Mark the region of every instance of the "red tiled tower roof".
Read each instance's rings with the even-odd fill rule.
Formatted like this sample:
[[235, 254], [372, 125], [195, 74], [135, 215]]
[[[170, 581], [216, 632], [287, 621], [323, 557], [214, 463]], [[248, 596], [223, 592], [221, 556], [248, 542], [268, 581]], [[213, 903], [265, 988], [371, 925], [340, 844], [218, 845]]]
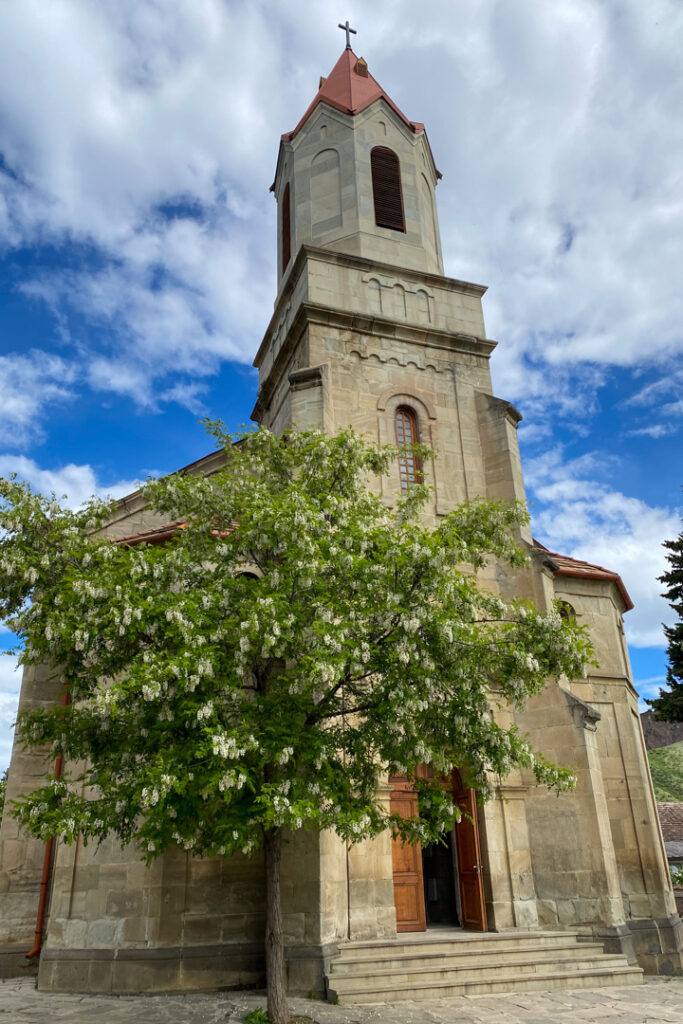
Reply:
[[327, 78], [321, 78], [318, 92], [295, 128], [282, 136], [283, 140], [293, 140], [313, 111], [321, 102], [348, 114], [354, 115], [362, 111], [380, 98], [384, 99], [393, 110], [410, 129], [416, 133], [424, 131], [424, 124], [410, 121], [390, 98], [369, 72], [361, 74], [357, 71], [359, 59], [351, 49], [345, 49]]

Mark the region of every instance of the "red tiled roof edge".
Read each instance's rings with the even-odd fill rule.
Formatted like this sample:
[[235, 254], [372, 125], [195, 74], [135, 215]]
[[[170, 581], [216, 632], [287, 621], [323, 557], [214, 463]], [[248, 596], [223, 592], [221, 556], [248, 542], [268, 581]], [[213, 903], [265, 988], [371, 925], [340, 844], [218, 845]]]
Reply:
[[540, 552], [548, 556], [547, 563], [556, 575], [578, 578], [593, 579], [599, 579], [614, 582], [618, 589], [626, 607], [626, 611], [631, 610], [634, 605], [619, 574], [602, 566], [590, 563], [551, 551], [542, 544], [534, 539], [533, 543]]
[[[147, 543], [151, 544], [162, 543], [170, 539], [188, 526], [188, 520], [174, 522], [163, 526], [149, 529], [145, 531], [116, 538], [112, 538], [112, 543], [123, 545], [132, 546], [142, 543]], [[211, 531], [213, 536], [223, 538], [229, 536], [231, 530], [219, 530], [215, 529]]]
[[152, 544], [165, 542], [170, 539], [187, 525], [187, 521], [175, 521], [175, 522], [136, 533], [120, 537], [112, 538], [112, 543], [131, 546], [134, 546], [141, 543], [148, 543]]
[[676, 841], [683, 840], [683, 803], [665, 802], [657, 802], [657, 808], [663, 835], [665, 841]]

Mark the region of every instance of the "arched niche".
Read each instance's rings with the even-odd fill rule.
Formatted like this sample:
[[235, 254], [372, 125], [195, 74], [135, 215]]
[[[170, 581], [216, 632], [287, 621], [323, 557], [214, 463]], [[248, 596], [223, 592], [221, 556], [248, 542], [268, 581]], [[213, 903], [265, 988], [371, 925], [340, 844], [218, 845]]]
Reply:
[[371, 312], [379, 314], [383, 313], [382, 288], [380, 281], [376, 278], [370, 278], [367, 283], [369, 298], [369, 307]]
[[285, 186], [282, 196], [280, 213], [281, 273], [284, 274], [288, 267], [291, 259], [292, 222], [291, 211], [291, 191], [290, 182], [288, 181]]
[[430, 301], [428, 293], [423, 289], [417, 289], [415, 293], [415, 311], [417, 321], [421, 323], [431, 323]]
[[342, 209], [340, 156], [336, 149], [328, 148], [316, 154], [311, 163], [310, 182], [312, 235], [315, 237], [342, 226], [343, 217]]
[[425, 218], [425, 223], [428, 243], [433, 249], [435, 256], [438, 256], [439, 247], [435, 208], [433, 191], [429, 184], [425, 175], [421, 173], [420, 178], [420, 183], [422, 196], [423, 214]]
[[403, 286], [396, 282], [388, 291], [388, 294], [390, 306], [389, 315], [401, 319], [406, 319], [407, 314], [406, 301], [406, 292]]

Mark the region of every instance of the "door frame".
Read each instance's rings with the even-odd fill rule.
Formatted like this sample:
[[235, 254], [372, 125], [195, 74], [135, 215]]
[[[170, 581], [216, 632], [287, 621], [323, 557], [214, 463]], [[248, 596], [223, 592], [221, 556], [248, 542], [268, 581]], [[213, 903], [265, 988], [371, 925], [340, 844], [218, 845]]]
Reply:
[[[466, 930], [487, 931], [487, 926], [480, 838], [478, 823], [476, 791], [464, 785], [460, 772], [454, 768], [450, 776], [442, 777], [440, 782], [451, 794], [463, 813], [460, 821], [454, 823], [454, 846], [457, 863], [457, 876], [454, 880], [457, 890], [462, 928]], [[421, 844], [414, 844], [414, 855], [401, 840], [392, 838], [392, 856], [395, 904], [397, 911], [397, 932], [425, 931], [426, 920], [421, 851]], [[411, 813], [417, 815], [417, 795], [406, 776], [393, 776], [388, 779], [391, 790], [390, 802], [411, 803]], [[399, 908], [415, 904], [420, 909], [409, 917], [399, 918]], [[418, 768], [418, 776], [433, 777], [433, 772], [425, 765]], [[405, 900], [407, 888], [412, 888], [411, 899]]]

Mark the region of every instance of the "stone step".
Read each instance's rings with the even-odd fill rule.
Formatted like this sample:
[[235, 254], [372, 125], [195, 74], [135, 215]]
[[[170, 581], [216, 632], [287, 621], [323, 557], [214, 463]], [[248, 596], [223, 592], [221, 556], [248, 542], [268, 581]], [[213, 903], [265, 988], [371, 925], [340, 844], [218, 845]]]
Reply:
[[496, 944], [494, 949], [490, 947], [470, 949], [455, 942], [450, 950], [437, 951], [423, 949], [417, 944], [408, 952], [396, 954], [390, 946], [372, 955], [358, 956], [350, 954], [345, 946], [340, 957], [334, 961], [334, 974], [339, 976], [371, 970], [376, 973], [409, 967], [432, 967], [436, 962], [445, 968], [465, 968], [473, 961], [479, 966], [498, 966], [502, 961], [513, 964], [535, 959], [539, 962], [557, 959], [580, 959], [601, 957], [605, 953], [601, 943], [579, 943], [570, 940], [560, 945], [550, 947], [542, 944], [510, 945]]
[[493, 976], [498, 981], [503, 980], [514, 981], [519, 978], [556, 971], [579, 974], [593, 970], [607, 973], [624, 967], [624, 957], [603, 955], [602, 957], [585, 957], [579, 960], [571, 958], [540, 958], [514, 963], [505, 962], [492, 966], [470, 964], [466, 966], [453, 968], [435, 964], [430, 967], [417, 968], [413, 966], [384, 971], [380, 974], [373, 972], [339, 975], [335, 972], [330, 981], [341, 998], [353, 991], [376, 990], [379, 982], [382, 987], [420, 989], [439, 983], [459, 984], [486, 981]]
[[[381, 984], [384, 979], [377, 979], [381, 983], [365, 990], [345, 990], [342, 995], [332, 987], [331, 992], [332, 999], [337, 994], [346, 1004], [389, 1003], [404, 1001], [416, 1001], [465, 995], [480, 995], [502, 993], [509, 991], [519, 992], [561, 989], [565, 990], [614, 986], [636, 985], [642, 982], [642, 969], [628, 966], [613, 967], [605, 971], [598, 967], [582, 971], [570, 970], [546, 971], [528, 975], [521, 975], [514, 980], [490, 975], [477, 981], [457, 982], [452, 979], [433, 982], [423, 987], [416, 985], [401, 986]], [[329, 980], [334, 983], [334, 977]]]
[[399, 937], [395, 940], [370, 940], [345, 942], [342, 948], [344, 954], [353, 953], [355, 957], [372, 956], [384, 951], [390, 955], [397, 953], [408, 953], [420, 948], [436, 952], [450, 952], [455, 949], [482, 950], [489, 950], [497, 944], [508, 946], [524, 947], [530, 944], [537, 946], [562, 946], [578, 938], [577, 933], [566, 931], [523, 932], [513, 932], [490, 933], [462, 932], [454, 938], [442, 933], [429, 934], [430, 932], [419, 933], [417, 938], [412, 932], [409, 938], [403, 939]]
[[642, 982], [642, 969], [630, 965], [622, 954], [607, 954], [599, 942], [581, 942], [577, 932], [476, 933], [435, 931], [391, 940], [350, 941], [341, 947], [339, 957], [333, 962], [328, 980], [330, 994], [348, 1003], [392, 1002], [464, 995], [579, 988], [637, 984]]

